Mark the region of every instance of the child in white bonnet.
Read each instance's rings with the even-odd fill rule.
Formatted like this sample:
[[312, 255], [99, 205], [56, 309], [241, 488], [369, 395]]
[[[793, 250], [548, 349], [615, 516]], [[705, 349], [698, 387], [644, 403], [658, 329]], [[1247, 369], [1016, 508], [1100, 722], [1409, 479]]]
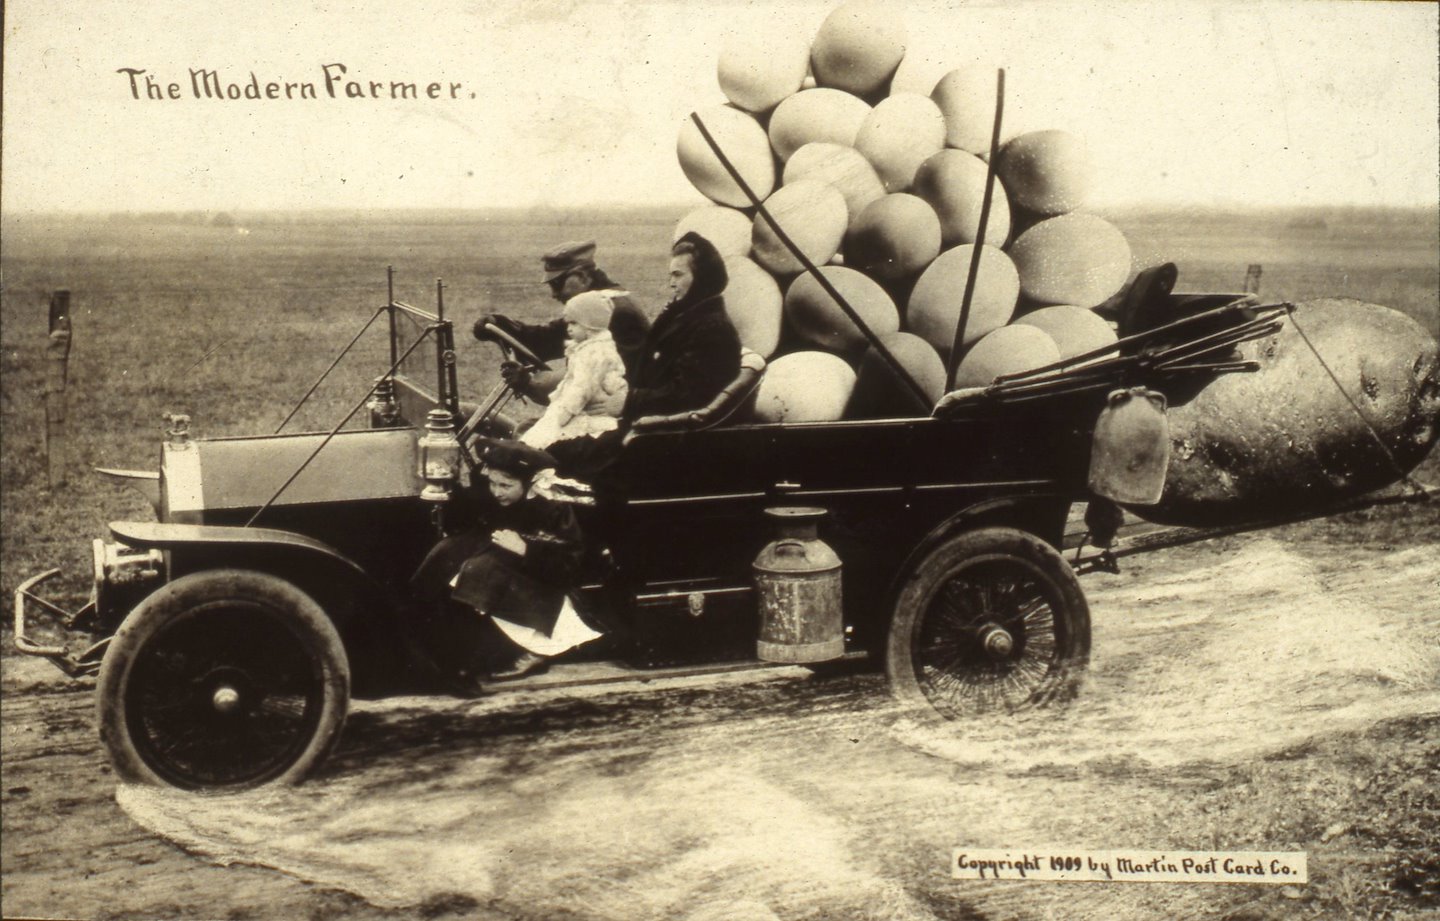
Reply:
[[557, 442], [578, 438], [591, 438], [618, 428], [618, 417], [624, 405], [628, 389], [624, 367], [608, 328], [613, 308], [609, 295], [599, 291], [587, 291], [576, 295], [566, 302], [563, 311], [567, 332], [566, 356], [567, 368], [564, 376], [551, 395], [548, 407], [536, 423], [521, 436], [520, 440], [533, 447], [544, 449]]

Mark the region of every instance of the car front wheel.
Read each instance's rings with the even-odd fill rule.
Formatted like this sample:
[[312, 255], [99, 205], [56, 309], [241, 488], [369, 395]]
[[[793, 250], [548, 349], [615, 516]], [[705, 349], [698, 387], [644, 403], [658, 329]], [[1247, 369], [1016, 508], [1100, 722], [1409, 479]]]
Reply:
[[228, 790], [299, 781], [328, 754], [338, 739], [349, 701], [349, 667], [340, 637], [319, 604], [295, 586], [269, 574], [240, 570], [216, 570], [187, 575], [157, 590], [132, 611], [115, 635], [103, 659], [96, 691], [100, 735], [118, 774], [123, 780], [197, 790]]

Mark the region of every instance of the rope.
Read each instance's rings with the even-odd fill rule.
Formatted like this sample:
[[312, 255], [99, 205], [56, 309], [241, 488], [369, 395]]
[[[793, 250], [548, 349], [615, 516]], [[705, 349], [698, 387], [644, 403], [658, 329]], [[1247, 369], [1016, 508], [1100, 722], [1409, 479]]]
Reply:
[[1292, 307], [1289, 316], [1290, 322], [1327, 374], [1337, 389], [1363, 423], [1401, 481], [1422, 497], [1428, 498], [1429, 494], [1425, 487], [1404, 471], [1369, 419], [1357, 403], [1346, 390], [1339, 379], [1298, 322]]

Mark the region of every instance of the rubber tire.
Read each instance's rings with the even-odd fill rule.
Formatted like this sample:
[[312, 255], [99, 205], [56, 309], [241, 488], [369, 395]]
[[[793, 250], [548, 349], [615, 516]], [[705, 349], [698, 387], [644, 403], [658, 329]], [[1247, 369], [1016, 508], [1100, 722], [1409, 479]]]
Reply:
[[299, 782], [329, 754], [339, 739], [347, 711], [350, 691], [350, 670], [343, 643], [331, 620], [311, 597], [289, 582], [263, 572], [233, 570], [210, 570], [181, 577], [157, 590], [136, 606], [117, 630], [104, 656], [97, 682], [97, 720], [100, 737], [118, 776], [125, 781], [162, 786], [176, 786], [152, 768], [138, 750], [126, 719], [126, 699], [136, 660], [162, 629], [198, 606], [231, 600], [259, 604], [283, 615], [295, 629], [307, 655], [321, 665], [321, 703], [319, 717], [308, 742], [278, 775], [253, 783], [208, 788], [193, 786], [185, 788], [232, 791], [271, 784], [287, 785]]
[[1027, 706], [1041, 706], [1075, 696], [1089, 660], [1091, 632], [1088, 604], [1075, 573], [1055, 548], [1032, 534], [1014, 528], [988, 527], [964, 532], [945, 541], [917, 563], [897, 594], [886, 647], [886, 671], [893, 694], [904, 704], [922, 707], [939, 719], [954, 719], [936, 709], [919, 684], [911, 654], [913, 640], [936, 592], [965, 565], [982, 557], [1011, 558], [1025, 564], [1047, 587], [1058, 626], [1063, 619], [1070, 648], [1060, 651], [1052, 670]]

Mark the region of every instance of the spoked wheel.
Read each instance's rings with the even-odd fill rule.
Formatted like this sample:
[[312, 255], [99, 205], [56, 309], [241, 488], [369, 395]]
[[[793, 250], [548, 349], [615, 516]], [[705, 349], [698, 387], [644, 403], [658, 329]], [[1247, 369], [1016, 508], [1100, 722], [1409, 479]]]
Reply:
[[194, 789], [241, 789], [269, 783], [295, 783], [324, 758], [337, 741], [348, 704], [350, 672], [341, 640], [325, 613], [308, 595], [279, 578], [256, 572], [223, 569], [185, 576], [157, 591], [138, 606], [118, 630], [104, 658], [96, 691], [100, 734], [118, 774], [126, 780]]
[[887, 669], [893, 690], [902, 701], [925, 705], [947, 720], [989, 711], [1010, 711], [1043, 705], [1074, 693], [1089, 657], [1090, 633], [1088, 606], [1074, 573], [1055, 549], [1031, 534], [1008, 528], [984, 528], [962, 534], [937, 547], [919, 564], [900, 593], [888, 640]]

